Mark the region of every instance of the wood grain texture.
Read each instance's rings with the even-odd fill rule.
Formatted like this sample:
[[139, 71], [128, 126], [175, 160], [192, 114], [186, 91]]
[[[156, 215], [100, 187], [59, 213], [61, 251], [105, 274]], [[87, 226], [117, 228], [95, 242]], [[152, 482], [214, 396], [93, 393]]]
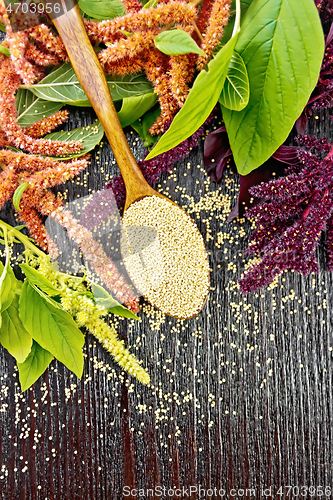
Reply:
[[[1, 347], [0, 354], [0, 499], [5, 500], [43, 500], [66, 499], [102, 500], [130, 498], [229, 498], [287, 498], [301, 498], [300, 494], [288, 495], [286, 486], [331, 488], [333, 484], [332, 460], [333, 440], [332, 316], [331, 309], [333, 290], [332, 275], [325, 271], [325, 251], [320, 251], [320, 275], [305, 278], [286, 272], [276, 288], [243, 298], [234, 286], [244, 266], [242, 251], [246, 246], [247, 236], [237, 238], [218, 249], [215, 245], [218, 232], [239, 233], [239, 223], [228, 224], [215, 217], [210, 223], [212, 238], [208, 243], [213, 271], [211, 296], [201, 315], [182, 324], [171, 318], [158, 327], [147, 314], [142, 314], [142, 321], [131, 327], [126, 320], [121, 322], [119, 334], [148, 368], [153, 386], [146, 388], [125, 375], [92, 337], [87, 334], [84, 376], [80, 381], [55, 360], [44, 376], [28, 392], [20, 393], [14, 360]], [[197, 166], [202, 163], [202, 143], [188, 157], [177, 164], [179, 183], [197, 202], [205, 177]], [[90, 167], [89, 186], [99, 190], [104, 184], [106, 175], [116, 172], [109, 145], [104, 143], [97, 160], [95, 154]], [[93, 123], [93, 112], [73, 109], [67, 128]], [[310, 124], [311, 131], [332, 138], [327, 112]], [[135, 134], [126, 133], [137, 160], [143, 155], [143, 149]], [[235, 175], [228, 172], [224, 178], [224, 192], [233, 196]], [[165, 180], [176, 202], [185, 203], [173, 180]], [[70, 183], [69, 192], [72, 199], [85, 192], [83, 187]], [[313, 495], [304, 489], [302, 498], [328, 498], [317, 489]], [[185, 488], [180, 496], [170, 495], [169, 488]], [[202, 219], [198, 226], [204, 235], [208, 226]], [[159, 496], [157, 487], [166, 488], [166, 495]], [[9, 209], [6, 213], [7, 220], [14, 220]], [[126, 486], [137, 491], [127, 495]], [[280, 486], [284, 494], [276, 495]]]

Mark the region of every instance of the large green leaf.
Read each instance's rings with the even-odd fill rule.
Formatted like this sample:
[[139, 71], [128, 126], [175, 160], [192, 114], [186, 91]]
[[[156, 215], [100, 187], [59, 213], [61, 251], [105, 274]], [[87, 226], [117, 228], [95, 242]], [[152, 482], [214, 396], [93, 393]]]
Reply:
[[[66, 63], [58, 67], [38, 83], [28, 88], [37, 96], [48, 101], [59, 102], [79, 106], [91, 106], [78, 80], [70, 63]], [[133, 96], [140, 95], [152, 92], [152, 86], [148, 81], [143, 74], [136, 74], [132, 75], [127, 75], [123, 77], [117, 76], [106, 76], [108, 84], [113, 100], [118, 101]]]
[[90, 17], [91, 17], [97, 20], [103, 20], [112, 19], [119, 16], [122, 16], [125, 12], [124, 4], [119, 0], [79, 0], [78, 4], [81, 10]]
[[170, 30], [164, 31], [157, 35], [154, 41], [156, 48], [165, 54], [174, 56], [189, 53], [195, 53], [204, 56], [205, 54], [203, 51], [189, 34], [183, 30], [179, 29]]
[[42, 291], [50, 296], [55, 296], [59, 294], [59, 290], [55, 288], [52, 284], [47, 278], [32, 267], [24, 263], [25, 264], [20, 264], [20, 267], [26, 276], [30, 284], [33, 284], [40, 288]]
[[219, 99], [220, 104], [229, 109], [239, 111], [243, 109], [247, 106], [249, 99], [249, 81], [246, 67], [243, 60], [240, 55], [235, 52], [231, 59], [226, 80]]
[[248, 105], [241, 111], [233, 111], [223, 108], [223, 116], [231, 147], [238, 170], [243, 175], [249, 173], [267, 160], [286, 139], [293, 125], [305, 106], [313, 89], [317, 82], [324, 51], [324, 37], [318, 13], [313, 0], [255, 0], [248, 8], [235, 49], [242, 57], [247, 68], [250, 85], [250, 97]]
[[173, 148], [192, 135], [204, 122], [214, 107], [219, 97], [224, 84], [230, 62], [238, 35], [237, 33], [216, 55], [208, 64], [208, 71], [202, 70], [197, 77], [183, 107], [175, 117], [169, 129], [162, 137], [146, 158], [147, 160]]
[[43, 299], [54, 307], [59, 309], [62, 310], [63, 310], [61, 303], [57, 301], [47, 294], [43, 292], [43, 291], [30, 281], [28, 280], [31, 286]]
[[0, 329], [0, 342], [5, 349], [20, 363], [24, 361], [30, 352], [32, 344], [32, 338], [23, 326], [19, 316], [19, 312], [18, 308], [19, 304], [19, 299], [16, 295], [8, 308], [2, 312], [2, 323]]
[[84, 343], [84, 336], [77, 327], [71, 316], [66, 312], [55, 307], [41, 297], [36, 290], [35, 291], [26, 279], [23, 287], [20, 300], [20, 315], [23, 325], [33, 338], [42, 347], [49, 352], [78, 376], [81, 377], [83, 368], [83, 360], [82, 347]]
[[20, 89], [17, 91], [15, 104], [17, 111], [17, 118], [19, 123], [21, 127], [25, 127], [29, 126], [34, 123], [55, 113], [63, 107], [63, 103], [59, 102], [53, 102], [44, 100], [38, 97], [28, 90], [26, 89]]
[[156, 102], [158, 96], [154, 93], [150, 93], [144, 95], [131, 97], [123, 100], [122, 108], [118, 113], [118, 117], [123, 128], [124, 127], [131, 124], [138, 119], [151, 108]]
[[45, 139], [63, 141], [77, 141], [82, 140], [83, 147], [80, 151], [61, 157], [53, 157], [58, 160], [65, 160], [79, 157], [89, 152], [97, 146], [101, 140], [104, 134], [104, 130], [102, 126], [98, 120], [93, 125], [77, 128], [70, 131], [62, 131], [49, 134], [44, 137]]
[[19, 372], [19, 377], [21, 386], [21, 390], [24, 391], [31, 387], [34, 383], [44, 372], [53, 358], [52, 354], [46, 350], [41, 347], [37, 342], [33, 341], [32, 347], [30, 353], [23, 363], [17, 363], [18, 368]]

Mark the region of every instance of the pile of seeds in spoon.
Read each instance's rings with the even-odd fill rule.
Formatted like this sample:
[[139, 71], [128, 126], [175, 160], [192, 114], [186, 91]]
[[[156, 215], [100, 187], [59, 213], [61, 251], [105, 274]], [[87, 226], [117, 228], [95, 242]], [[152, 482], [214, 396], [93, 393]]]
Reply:
[[167, 200], [156, 196], [148, 196], [130, 205], [123, 215], [123, 229], [121, 239], [121, 246], [125, 267], [134, 284], [144, 297], [164, 313], [182, 319], [189, 318], [195, 315], [202, 309], [209, 291], [209, 265], [203, 239], [195, 224], [186, 212]]

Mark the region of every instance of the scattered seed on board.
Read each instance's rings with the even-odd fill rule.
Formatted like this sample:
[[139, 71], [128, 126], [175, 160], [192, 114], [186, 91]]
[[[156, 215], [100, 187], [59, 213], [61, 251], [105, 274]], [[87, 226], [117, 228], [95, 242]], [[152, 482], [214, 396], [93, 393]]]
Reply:
[[166, 314], [182, 319], [189, 318], [197, 314], [202, 309], [209, 291], [209, 264], [204, 241], [195, 224], [186, 212], [167, 200], [156, 196], [148, 196], [131, 205], [125, 212], [123, 218], [123, 229], [121, 237], [121, 246], [124, 263], [127, 271], [136, 287], [149, 302]]

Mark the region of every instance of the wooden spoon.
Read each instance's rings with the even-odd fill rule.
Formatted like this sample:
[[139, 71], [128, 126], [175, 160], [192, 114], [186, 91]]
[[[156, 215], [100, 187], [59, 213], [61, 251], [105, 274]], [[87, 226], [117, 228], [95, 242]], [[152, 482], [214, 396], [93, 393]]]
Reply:
[[[86, 32], [79, 8], [75, 0], [60, 0], [65, 13], [60, 16], [51, 15], [52, 20], [66, 48], [70, 60], [76, 75], [85, 93], [92, 105], [103, 127], [112, 149], [125, 184], [126, 192], [126, 198], [124, 210], [126, 211], [131, 204], [147, 196], [155, 196], [164, 199], [177, 206], [180, 211], [185, 212], [169, 199], [156, 191], [148, 184], [139, 168], [126, 139], [116, 112], [104, 73]], [[207, 294], [201, 305], [201, 309], [206, 301]], [[198, 230], [198, 236], [202, 237]]]
[[74, 0], [61, 0], [62, 6], [66, 14], [51, 19], [64, 43], [71, 63], [78, 79], [85, 93], [92, 105], [103, 127], [112, 149], [125, 184], [126, 194], [125, 210], [134, 202], [148, 195], [163, 196], [152, 188], [145, 179], [130, 149], [117, 115], [105, 76], [86, 32], [79, 8]]

